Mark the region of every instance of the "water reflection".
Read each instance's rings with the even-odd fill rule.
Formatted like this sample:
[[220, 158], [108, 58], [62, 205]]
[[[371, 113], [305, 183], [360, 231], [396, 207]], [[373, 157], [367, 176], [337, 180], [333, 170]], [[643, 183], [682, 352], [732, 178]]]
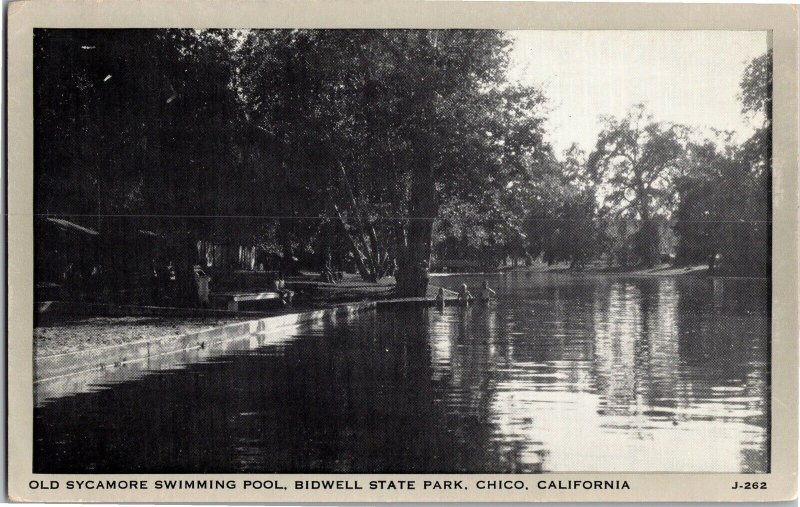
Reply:
[[[653, 278], [612, 279], [552, 275], [536, 277], [508, 276], [497, 280], [498, 302], [463, 308], [387, 311], [318, 323], [293, 333], [293, 339], [231, 354], [176, 370], [159, 372], [104, 390], [52, 401], [36, 410], [34, 466], [40, 472], [124, 471], [441, 472], [478, 471], [519, 472], [558, 471], [768, 471], [769, 377], [769, 312], [767, 283], [755, 281]], [[448, 285], [459, 286], [463, 280], [447, 279]]]

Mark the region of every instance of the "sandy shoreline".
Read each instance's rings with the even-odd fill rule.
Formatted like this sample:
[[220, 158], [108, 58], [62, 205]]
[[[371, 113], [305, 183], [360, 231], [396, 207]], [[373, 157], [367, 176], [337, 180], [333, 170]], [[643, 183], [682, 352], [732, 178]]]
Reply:
[[34, 327], [33, 334], [36, 356], [46, 356], [90, 348], [114, 345], [174, 335], [176, 336], [242, 321], [248, 318], [188, 317], [171, 317], [138, 316], [134, 317], [88, 317], [69, 320], [46, 326]]
[[[296, 306], [276, 308], [255, 313], [250, 312], [239, 315], [213, 316], [148, 315], [144, 316], [77, 316], [73, 318], [58, 318], [51, 322], [34, 327], [33, 334], [35, 355], [39, 357], [171, 336], [178, 336], [211, 328], [252, 320], [260, 313], [261, 317], [329, 308], [337, 304], [385, 299], [391, 297], [393, 286], [385, 284], [375, 284], [350, 280], [336, 285], [313, 282], [293, 282], [290, 287], [302, 293], [303, 297]], [[439, 287], [429, 286], [428, 297], [434, 298]]]

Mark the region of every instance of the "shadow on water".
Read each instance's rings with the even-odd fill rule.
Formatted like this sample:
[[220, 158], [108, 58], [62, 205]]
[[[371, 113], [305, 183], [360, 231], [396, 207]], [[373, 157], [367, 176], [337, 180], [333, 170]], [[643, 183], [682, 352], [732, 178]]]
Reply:
[[[176, 369], [160, 371], [108, 388], [52, 400], [35, 409], [34, 469], [38, 472], [398, 472], [687, 471], [765, 472], [769, 470], [769, 302], [766, 282], [660, 278], [632, 279], [551, 275], [531, 278], [509, 276], [496, 279], [498, 302], [464, 308], [387, 310], [298, 329], [290, 341], [238, 351]], [[458, 286], [463, 280], [449, 278], [446, 283]]]

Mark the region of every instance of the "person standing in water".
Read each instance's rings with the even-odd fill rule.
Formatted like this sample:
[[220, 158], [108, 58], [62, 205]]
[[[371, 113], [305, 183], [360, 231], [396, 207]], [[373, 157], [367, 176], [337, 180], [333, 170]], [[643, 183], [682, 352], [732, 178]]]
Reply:
[[473, 299], [474, 301], [474, 296], [470, 292], [465, 282], [461, 287], [459, 291], [458, 299], [460, 304], [465, 305], [469, 304]]
[[446, 298], [444, 288], [440, 287], [439, 287], [436, 298], [435, 299], [437, 304], [440, 308], [443, 311], [446, 305]]
[[483, 280], [483, 286], [480, 293], [480, 300], [484, 302], [488, 302], [492, 300], [496, 299], [496, 292], [489, 287], [488, 280]]

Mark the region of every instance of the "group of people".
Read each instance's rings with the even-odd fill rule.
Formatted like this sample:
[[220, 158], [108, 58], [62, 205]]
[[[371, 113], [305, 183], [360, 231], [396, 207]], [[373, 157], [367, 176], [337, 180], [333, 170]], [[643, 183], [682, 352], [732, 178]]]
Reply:
[[[496, 299], [496, 291], [490, 288], [487, 280], [484, 280], [480, 291], [477, 298], [471, 293], [466, 283], [462, 284], [458, 292], [458, 296], [457, 300], [460, 305], [467, 305], [476, 299], [482, 302], [489, 302]], [[441, 305], [445, 305], [445, 289], [440, 287], [436, 299]]]

